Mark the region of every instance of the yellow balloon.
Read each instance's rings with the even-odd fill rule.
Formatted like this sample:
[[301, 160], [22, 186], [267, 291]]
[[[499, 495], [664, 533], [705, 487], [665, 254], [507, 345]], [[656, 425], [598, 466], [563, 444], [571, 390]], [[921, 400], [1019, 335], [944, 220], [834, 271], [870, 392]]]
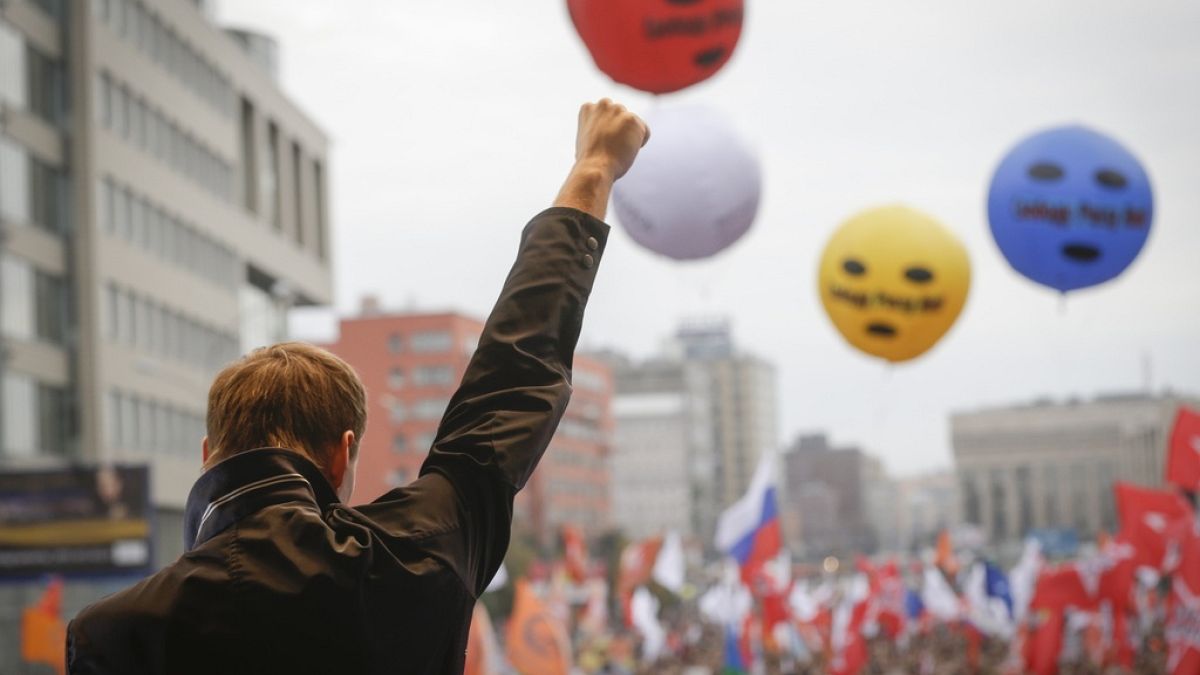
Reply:
[[909, 360], [929, 350], [953, 324], [964, 305], [970, 284], [970, 265], [965, 249], [951, 232], [928, 215], [903, 206], [895, 205], [862, 211], [842, 224], [829, 241], [822, 256], [818, 278], [822, 302], [834, 325], [848, 342], [864, 352], [894, 362]]

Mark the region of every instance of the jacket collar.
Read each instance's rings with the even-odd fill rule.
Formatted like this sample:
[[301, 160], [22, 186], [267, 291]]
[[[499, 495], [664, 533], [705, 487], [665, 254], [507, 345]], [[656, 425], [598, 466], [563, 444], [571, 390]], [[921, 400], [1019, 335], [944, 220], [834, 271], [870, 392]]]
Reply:
[[221, 532], [240, 519], [265, 507], [288, 502], [308, 502], [323, 511], [330, 505], [339, 502], [336, 492], [314, 463], [299, 453], [282, 448], [261, 448], [239, 453], [211, 467], [195, 483], [188, 496], [184, 525], [184, 549], [189, 551]]

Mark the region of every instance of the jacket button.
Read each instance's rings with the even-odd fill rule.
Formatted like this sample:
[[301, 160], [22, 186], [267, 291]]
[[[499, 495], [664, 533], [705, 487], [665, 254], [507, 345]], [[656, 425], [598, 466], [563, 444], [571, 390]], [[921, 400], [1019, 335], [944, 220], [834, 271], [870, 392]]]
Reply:
[[598, 240], [594, 237], [587, 237], [586, 244], [589, 250], [594, 251], [598, 248]]
[[588, 269], [593, 267], [595, 262], [593, 256], [589, 254], [585, 254], [582, 261], [584, 267]]

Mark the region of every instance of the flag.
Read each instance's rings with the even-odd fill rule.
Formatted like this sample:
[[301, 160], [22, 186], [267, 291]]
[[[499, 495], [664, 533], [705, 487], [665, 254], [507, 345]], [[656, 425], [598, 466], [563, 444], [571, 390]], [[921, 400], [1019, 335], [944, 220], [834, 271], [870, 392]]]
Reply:
[[1178, 411], [1170, 438], [1166, 468], [1166, 482], [1194, 493], [1200, 492], [1200, 412], [1181, 406]]
[[1030, 605], [1030, 611], [1047, 610], [1060, 613], [1068, 607], [1078, 609], [1094, 609], [1097, 602], [1096, 594], [1089, 590], [1078, 568], [1072, 564], [1061, 564], [1056, 566], [1044, 568], [1039, 573]]
[[562, 535], [564, 546], [564, 560], [566, 569], [572, 580], [580, 584], [587, 578], [588, 570], [588, 556], [586, 548], [586, 543], [583, 533], [579, 527], [571, 524], [563, 524], [562, 529]]
[[645, 587], [640, 587], [634, 593], [631, 603], [632, 626], [642, 635], [642, 660], [646, 663], [653, 663], [662, 653], [666, 644], [666, 632], [658, 618], [660, 603]]
[[773, 453], [767, 452], [761, 458], [745, 495], [723, 512], [718, 521], [715, 540], [717, 548], [737, 560], [744, 580], [753, 588], [766, 563], [778, 555], [782, 548], [781, 530], [777, 511], [775, 465], [776, 458]]
[[1064, 621], [1063, 610], [1053, 610], [1041, 609], [1036, 616], [1037, 625], [1025, 642], [1025, 666], [1027, 671], [1039, 675], [1055, 675], [1058, 671], [1058, 660], [1062, 649]]
[[985, 561], [979, 561], [972, 566], [964, 586], [967, 608], [968, 619], [981, 632], [989, 635], [1008, 638], [1012, 635], [1015, 627], [1013, 620], [1013, 602], [1010, 587], [1006, 576], [994, 565]]
[[751, 611], [753, 600], [750, 593], [741, 582], [739, 571], [731, 563], [724, 572], [721, 581], [701, 596], [698, 603], [701, 614], [713, 622], [723, 627], [724, 643], [724, 673], [743, 673], [748, 671], [748, 666], [751, 660], [745, 633], [746, 623]]
[[650, 580], [658, 554], [663, 542], [662, 537], [653, 537], [629, 544], [623, 549], [620, 557], [617, 584], [618, 593], [622, 596], [631, 596], [635, 588], [646, 583]]
[[868, 655], [866, 641], [862, 633], [862, 627], [866, 620], [869, 607], [870, 592], [869, 583], [864, 575], [859, 574], [852, 580], [842, 601], [834, 611], [831, 635], [832, 659], [829, 665], [829, 672], [835, 675], [857, 675], [867, 663]]
[[51, 579], [42, 595], [36, 603], [24, 609], [22, 614], [20, 640], [22, 660], [29, 664], [40, 664], [48, 666], [56, 672], [61, 674], [65, 672], [65, 659], [66, 627], [61, 615], [61, 608], [63, 581], [56, 577]]
[[652, 570], [652, 577], [654, 581], [677, 595], [682, 592], [685, 581], [685, 561], [682, 540], [678, 532], [672, 530], [664, 537]]
[[946, 580], [939, 568], [931, 566], [925, 566], [921, 599], [926, 611], [933, 617], [941, 621], [951, 622], [958, 620], [962, 612], [962, 605], [958, 596]]
[[1025, 619], [1035, 588], [1039, 572], [1043, 564], [1040, 542], [1033, 538], [1029, 538], [1025, 542], [1021, 557], [1009, 574], [1010, 586], [1012, 594], [1014, 619], [1019, 623]]
[[1170, 601], [1165, 630], [1168, 647], [1167, 671], [1173, 675], [1194, 675], [1200, 672], [1200, 528], [1193, 526], [1180, 546], [1180, 563], [1172, 579]]
[[957, 576], [959, 569], [959, 563], [954, 553], [951, 538], [948, 530], [944, 529], [939, 533], [936, 550], [935, 563], [949, 578], [953, 578]]
[[1166, 555], [1170, 541], [1169, 532], [1193, 520], [1193, 509], [1186, 499], [1175, 491], [1146, 488], [1118, 481], [1113, 486], [1121, 528], [1118, 537], [1128, 542], [1136, 551], [1135, 566], [1146, 566], [1162, 572], [1167, 563]]
[[570, 644], [563, 622], [550, 611], [537, 596], [527, 580], [521, 579], [516, 582], [512, 616], [508, 625], [506, 642], [509, 662], [520, 672], [554, 675], [569, 675], [572, 662]]

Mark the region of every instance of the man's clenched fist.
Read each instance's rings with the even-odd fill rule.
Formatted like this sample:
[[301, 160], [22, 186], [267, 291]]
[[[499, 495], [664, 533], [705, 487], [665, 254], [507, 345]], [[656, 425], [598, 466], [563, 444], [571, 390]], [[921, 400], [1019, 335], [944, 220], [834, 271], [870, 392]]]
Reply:
[[626, 173], [631, 166], [640, 148], [644, 146], [650, 135], [647, 125], [636, 115], [628, 111], [624, 106], [605, 98], [595, 103], [585, 103], [580, 107], [576, 145], [576, 163], [590, 165], [605, 171], [614, 181]]

